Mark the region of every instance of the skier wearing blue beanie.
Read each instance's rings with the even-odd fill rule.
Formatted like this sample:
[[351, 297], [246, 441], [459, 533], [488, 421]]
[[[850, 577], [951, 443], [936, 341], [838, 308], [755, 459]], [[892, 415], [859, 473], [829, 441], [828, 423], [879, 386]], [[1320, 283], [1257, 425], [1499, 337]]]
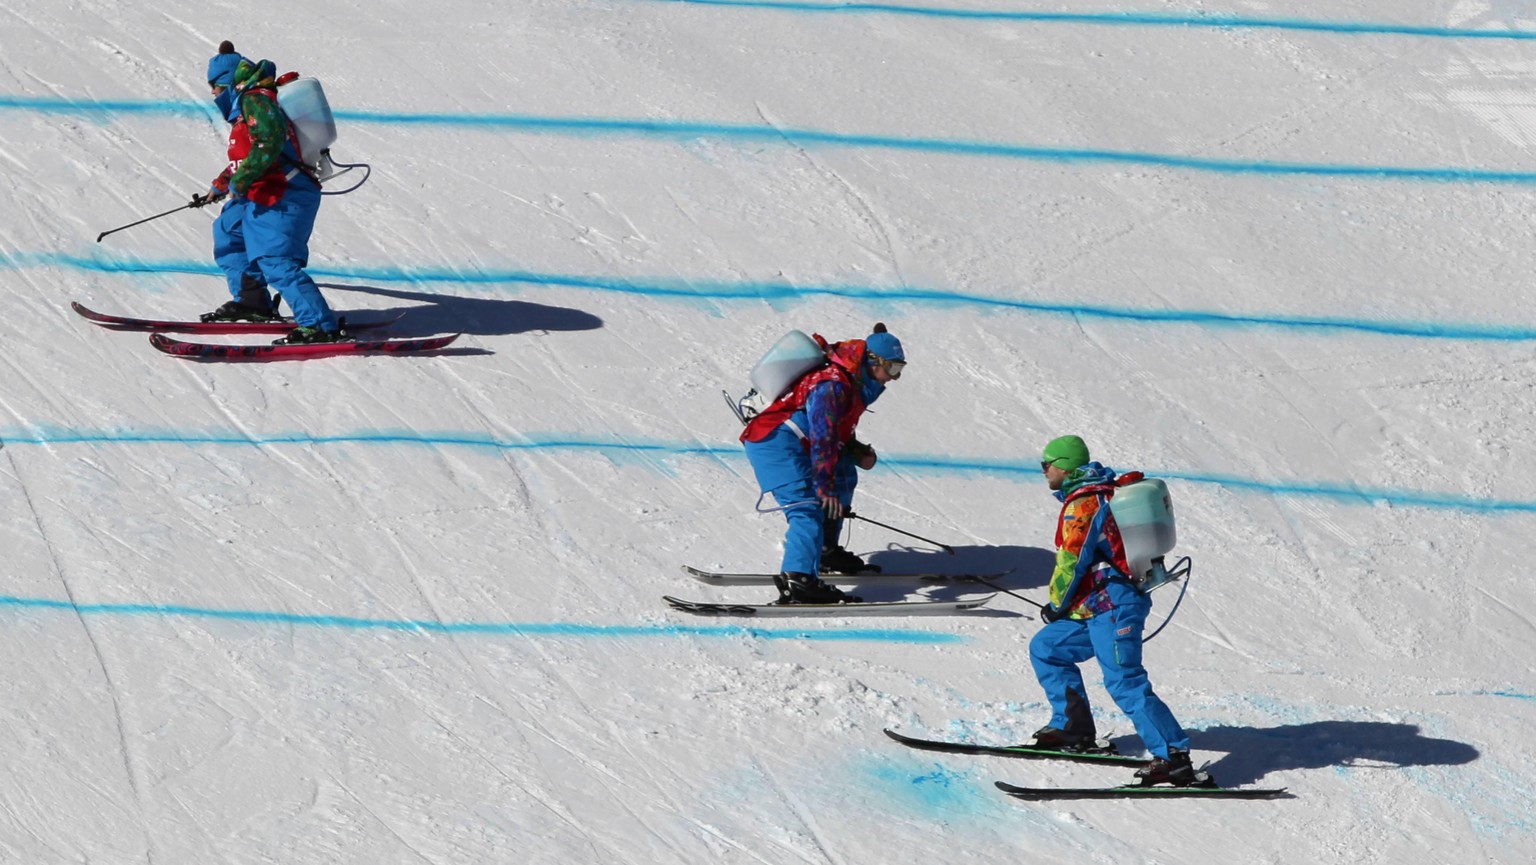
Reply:
[[828, 344], [820, 335], [814, 337], [826, 354], [827, 362], [803, 375], [789, 390], [750, 420], [741, 437], [761, 491], [776, 498], [787, 521], [781, 572], [776, 580], [780, 593], [778, 603], [826, 604], [857, 600], [819, 578], [822, 570], [853, 574], [866, 569], [865, 562], [836, 544], [844, 515], [850, 508], [859, 469], [873, 469], [878, 458], [874, 449], [853, 437], [863, 410], [883, 393], [887, 383], [900, 378], [906, 362], [901, 342], [878, 323], [869, 338]]
[[309, 252], [309, 240], [321, 200], [319, 179], [302, 159], [292, 125], [278, 101], [276, 67], [269, 59], [253, 62], [236, 54], [232, 43], [225, 41], [208, 65], [209, 85], [231, 125], [226, 166], [207, 193], [192, 196], [194, 207], [228, 199], [213, 228], [215, 261], [225, 274], [232, 300], [200, 318], [204, 321], [271, 321], [279, 319], [273, 290], [293, 309], [295, 328], [277, 343], [337, 342], [348, 338], [306, 268]]
[[[192, 202], [197, 207], [225, 199], [224, 207], [212, 225], [214, 259], [225, 272], [231, 299], [209, 316], [230, 320], [266, 321], [277, 317], [266, 281], [258, 265], [246, 256], [245, 225], [249, 202], [242, 197], [230, 197], [220, 191], [193, 195]], [[238, 116], [238, 101], [236, 96], [235, 73], [240, 64], [251, 62], [236, 51], [231, 41], [224, 39], [215, 55], [208, 60], [207, 79], [220, 115], [233, 124]]]

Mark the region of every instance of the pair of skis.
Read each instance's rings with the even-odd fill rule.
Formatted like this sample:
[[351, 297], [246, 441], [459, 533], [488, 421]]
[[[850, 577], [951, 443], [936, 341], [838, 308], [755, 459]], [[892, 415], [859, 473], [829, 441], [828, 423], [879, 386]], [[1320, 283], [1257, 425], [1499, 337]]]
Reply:
[[[1036, 788], [1019, 786], [1000, 781], [994, 783], [998, 789], [1015, 798], [1034, 801], [1069, 799], [1150, 798], [1211, 798], [1256, 799], [1277, 798], [1288, 795], [1285, 788], [1223, 788], [1206, 777], [1202, 782], [1186, 787], [1134, 785], [1090, 788]], [[992, 746], [916, 738], [886, 729], [885, 734], [895, 741], [914, 749], [960, 754], [986, 755], [1045, 760], [1061, 760], [1110, 766], [1139, 767], [1146, 764], [1147, 760], [1119, 754], [1111, 744], [1084, 750], [1067, 751], [1024, 746]]]
[[[745, 604], [693, 601], [665, 595], [663, 599], [672, 609], [701, 615], [770, 617], [944, 614], [977, 609], [985, 606], [996, 594], [989, 594], [981, 597], [956, 600], [920, 600], [818, 604]], [[1006, 575], [1007, 571], [988, 574], [887, 573], [874, 572], [851, 575], [831, 573], [821, 574], [821, 580], [834, 583], [880, 583], [899, 584], [903, 582], [935, 583], [950, 582], [989, 582]], [[772, 586], [776, 575], [764, 573], [721, 573], [683, 566], [684, 573], [700, 582], [717, 586]]]
[[[77, 314], [98, 325], [111, 330], [149, 332], [151, 346], [169, 355], [198, 359], [244, 359], [261, 360], [372, 352], [397, 353], [430, 351], [443, 348], [455, 341], [460, 334], [414, 339], [385, 339], [363, 340], [350, 338], [339, 342], [296, 344], [224, 344], [182, 340], [166, 336], [169, 332], [201, 334], [285, 334], [297, 327], [291, 319], [260, 322], [211, 322], [144, 319], [99, 313], [73, 301], [70, 306]], [[347, 324], [348, 332], [385, 327], [401, 317], [389, 319]]]

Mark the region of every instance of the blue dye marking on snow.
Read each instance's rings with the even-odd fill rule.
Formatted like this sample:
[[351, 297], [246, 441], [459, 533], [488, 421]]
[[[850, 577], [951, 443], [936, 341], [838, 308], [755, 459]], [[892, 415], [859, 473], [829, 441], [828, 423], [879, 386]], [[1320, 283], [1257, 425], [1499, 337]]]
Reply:
[[992, 804], [974, 780], [961, 773], [950, 770], [937, 763], [931, 763], [931, 770], [914, 772], [913, 767], [905, 761], [894, 762], [887, 758], [878, 758], [865, 768], [883, 792], [887, 792], [895, 802], [903, 803], [914, 812], [936, 817], [984, 810], [987, 805]]
[[[806, 285], [783, 282], [714, 282], [707, 280], [626, 280], [612, 277], [527, 271], [444, 268], [407, 269], [378, 267], [335, 268], [317, 265], [306, 268], [312, 276], [365, 282], [452, 283], [460, 285], [519, 284], [566, 287], [639, 296], [707, 302], [730, 301], [767, 301], [828, 297], [888, 304], [900, 302], [943, 307], [964, 307], [1161, 325], [1183, 324], [1214, 328], [1279, 328], [1328, 333], [1347, 332], [1414, 338], [1512, 342], [1536, 340], [1536, 326], [1522, 325], [1377, 320], [1337, 316], [1299, 316], [1190, 309], [1156, 309], [1024, 300], [969, 292], [913, 287], [878, 287], [843, 285]], [[93, 272], [122, 274], [151, 273], [220, 274], [211, 263], [170, 260], [143, 261], [117, 260], [52, 253], [14, 253], [0, 261], [0, 267], [65, 267]]]
[[[816, 145], [1056, 163], [1134, 165], [1234, 175], [1299, 176], [1465, 183], [1536, 184], [1536, 172], [1473, 168], [1361, 165], [1230, 159], [1147, 152], [1037, 146], [925, 136], [874, 135], [768, 125], [636, 118], [564, 117], [517, 114], [490, 114], [335, 110], [335, 119], [344, 123], [446, 127], [573, 136], [627, 136], [675, 142], [706, 138], [762, 143], [792, 142], [796, 146]], [[7, 109], [103, 117], [113, 113], [195, 115], [208, 112], [204, 103], [124, 100], [95, 102], [75, 100], [0, 96], [0, 110]]]
[[854, 15], [865, 14], [883, 14], [947, 19], [1102, 25], [1129, 27], [1180, 27], [1234, 29], [1259, 29], [1305, 31], [1342, 35], [1392, 35], [1453, 39], [1535, 40], [1536, 31], [1498, 28], [1478, 29], [1372, 22], [1333, 21], [1293, 18], [1268, 18], [1220, 12], [1193, 11], [1185, 13], [1131, 12], [1071, 12], [964, 9], [857, 2], [841, 4], [762, 0], [648, 0], [655, 2], [793, 12]]
[[919, 644], [949, 644], [965, 642], [969, 639], [960, 635], [900, 629], [778, 629], [732, 626], [628, 625], [597, 625], [570, 623], [448, 622], [430, 620], [374, 619], [356, 617], [205, 608], [177, 605], [135, 604], [77, 604], [66, 601], [0, 595], [0, 607], [65, 611], [84, 616], [152, 616], [222, 620], [244, 623], [354, 630], [376, 630], [424, 633], [600, 638], [751, 637], [766, 640], [791, 640], [821, 642], [877, 642]]
[[21, 111], [53, 115], [82, 116], [102, 123], [123, 115], [166, 116], [182, 116], [220, 120], [219, 116], [212, 103], [180, 100], [108, 100], [0, 95], [0, 110]]
[[[251, 436], [235, 432], [84, 430], [31, 425], [25, 428], [0, 428], [0, 438], [10, 445], [119, 444], [168, 444], [242, 446], [356, 444], [381, 444], [479, 448], [510, 452], [592, 452], [619, 459], [626, 456], [699, 457], [730, 461], [745, 459], [741, 449], [733, 445], [714, 445], [690, 442], [606, 440], [570, 435], [549, 434], [517, 440], [500, 440], [485, 434], [405, 431], [389, 432], [372, 431], [325, 435], [293, 432]], [[1476, 498], [1451, 494], [1319, 483], [1273, 481], [1146, 468], [1151, 476], [1267, 494], [1330, 499], [1349, 504], [1374, 504], [1479, 513], [1536, 513], [1536, 501]], [[882, 464], [897, 470], [951, 474], [976, 474], [1033, 480], [1039, 477], [1039, 463], [931, 457], [893, 454], [882, 456]]]
[[1470, 696], [1488, 696], [1513, 699], [1530, 702], [1536, 702], [1536, 695], [1505, 690], [1478, 690], [1470, 692]]

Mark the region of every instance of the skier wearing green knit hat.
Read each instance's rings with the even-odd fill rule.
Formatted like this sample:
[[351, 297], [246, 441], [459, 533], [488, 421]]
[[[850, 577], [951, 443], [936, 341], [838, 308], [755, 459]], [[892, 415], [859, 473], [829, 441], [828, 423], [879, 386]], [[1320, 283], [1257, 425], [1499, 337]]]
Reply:
[[1044, 625], [1030, 641], [1030, 661], [1053, 710], [1050, 722], [1035, 733], [1035, 746], [1073, 751], [1094, 746], [1097, 734], [1079, 664], [1091, 658], [1097, 658], [1107, 692], [1131, 721], [1154, 758], [1135, 774], [1141, 784], [1193, 785], [1202, 780], [1191, 764], [1189, 738], [1162, 700], [1154, 693], [1142, 661], [1142, 636], [1152, 601], [1133, 583], [1120, 530], [1108, 504], [1118, 486], [1142, 479], [1138, 471], [1121, 476], [1092, 459], [1086, 442], [1074, 434], [1052, 439], [1041, 452], [1041, 468], [1050, 489], [1062, 504], [1055, 538], [1056, 562], [1049, 584], [1050, 601], [1039, 609]]

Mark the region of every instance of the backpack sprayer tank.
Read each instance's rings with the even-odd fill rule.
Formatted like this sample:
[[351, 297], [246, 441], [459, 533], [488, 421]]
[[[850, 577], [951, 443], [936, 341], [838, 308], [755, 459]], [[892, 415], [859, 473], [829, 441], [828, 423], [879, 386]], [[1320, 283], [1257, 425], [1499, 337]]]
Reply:
[[1144, 593], [1174, 579], [1165, 568], [1164, 557], [1176, 545], [1176, 530], [1170, 495], [1164, 482], [1155, 478], [1147, 478], [1117, 489], [1110, 501], [1111, 512], [1120, 531], [1127, 559], [1132, 569], [1131, 578]]
[[314, 78], [299, 78], [280, 87], [278, 93], [280, 106], [294, 127], [302, 157], [306, 164], [315, 171], [322, 183], [336, 172], [330, 158], [329, 148], [337, 139], [337, 130], [334, 117], [319, 81]]
[[802, 331], [792, 330], [774, 344], [755, 365], [748, 377], [753, 388], [741, 399], [733, 401], [727, 393], [727, 399], [740, 420], [744, 424], [792, 388], [801, 377], [826, 362], [825, 352], [817, 342]]

